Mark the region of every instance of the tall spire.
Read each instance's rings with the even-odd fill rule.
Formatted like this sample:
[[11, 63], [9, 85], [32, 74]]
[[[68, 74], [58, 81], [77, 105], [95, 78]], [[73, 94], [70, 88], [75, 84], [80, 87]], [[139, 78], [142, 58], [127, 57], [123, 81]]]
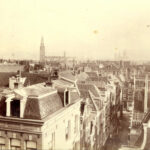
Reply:
[[44, 63], [45, 61], [45, 52], [44, 39], [42, 35], [41, 39], [40, 52], [40, 62]]
[[44, 46], [44, 39], [42, 35], [41, 40], [41, 46]]

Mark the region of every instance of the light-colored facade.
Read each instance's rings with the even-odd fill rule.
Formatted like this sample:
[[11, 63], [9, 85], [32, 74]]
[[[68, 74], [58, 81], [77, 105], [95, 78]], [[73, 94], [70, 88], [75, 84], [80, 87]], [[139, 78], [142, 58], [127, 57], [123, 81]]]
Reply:
[[43, 149], [54, 150], [62, 149], [67, 150], [76, 150], [80, 149], [80, 104], [81, 100], [77, 91], [75, 88], [72, 90], [67, 89], [60, 92], [53, 87], [48, 86], [44, 83], [40, 83], [42, 84], [38, 84], [22, 88], [13, 90], [10, 94], [3, 95], [0, 104], [0, 149], [6, 149], [6, 150], [10, 149], [19, 150], [19, 149], [26, 150], [39, 150]]

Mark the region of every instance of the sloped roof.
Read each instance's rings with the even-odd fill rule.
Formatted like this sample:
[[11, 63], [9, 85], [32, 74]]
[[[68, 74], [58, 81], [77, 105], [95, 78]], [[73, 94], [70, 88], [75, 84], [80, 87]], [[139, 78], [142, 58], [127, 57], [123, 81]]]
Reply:
[[[64, 95], [63, 91], [58, 91], [58, 93], [54, 93], [38, 99], [39, 98], [28, 98], [27, 101], [24, 113], [24, 118], [29, 119], [42, 119], [49, 115], [50, 115], [64, 107]], [[80, 98], [78, 92], [76, 91], [70, 91], [70, 104], [72, 104], [76, 102]]]
[[98, 89], [105, 88], [106, 87], [106, 83], [103, 81], [86, 81], [86, 83], [90, 84], [94, 84]]
[[81, 72], [81, 73], [76, 75], [76, 77], [78, 80], [79, 81], [83, 81], [87, 80], [88, 76], [85, 72]]
[[90, 105], [90, 106], [94, 112], [96, 110], [95, 106], [90, 95], [89, 91], [87, 91], [79, 89], [81, 98], [85, 98], [84, 99], [88, 98], [89, 101], [88, 101]]
[[69, 87], [75, 85], [73, 83], [66, 81], [62, 79], [57, 79], [59, 80], [54, 80], [53, 83], [57, 85]]
[[61, 109], [62, 107], [63, 109], [63, 104], [58, 94], [56, 93], [50, 95], [40, 98], [41, 99], [35, 98], [28, 98], [26, 104], [26, 106], [24, 112], [24, 118], [27, 119], [42, 119], [49, 115], [50, 115], [55, 112]]
[[[101, 109], [100, 102], [100, 98], [99, 100], [100, 96], [98, 92], [98, 89], [96, 89], [96, 86], [92, 84], [79, 84], [77, 85], [80, 92], [80, 96], [84, 98], [89, 98], [89, 100], [92, 110], [94, 110], [94, 111], [98, 109]], [[94, 98], [91, 97], [91, 94], [94, 95]], [[99, 99], [94, 99], [97, 98]]]
[[26, 80], [24, 86], [32, 85], [44, 82], [48, 80], [48, 75], [50, 74], [46, 73], [40, 73], [42, 74], [33, 73], [22, 73], [22, 77], [26, 77]]
[[[26, 82], [25, 80], [24, 86], [31, 85], [44, 82], [47, 81], [48, 77], [48, 74], [47, 73], [43, 74], [31, 73], [24, 73], [24, 71], [21, 75], [22, 77], [26, 77]], [[9, 83], [9, 78], [13, 76], [16, 76], [17, 74], [17, 72], [1, 72], [0, 75], [0, 87], [8, 87]]]
[[86, 72], [86, 73], [89, 77], [93, 77], [98, 78], [98, 74], [96, 72], [90, 71], [92, 72]]
[[76, 91], [70, 91], [70, 99], [71, 103], [73, 103], [80, 98], [79, 93]]
[[48, 93], [56, 91], [57, 90], [50, 88], [52, 87], [45, 86], [45, 83], [39, 83], [41, 84], [37, 84], [23, 88], [14, 90], [14, 92], [20, 95], [28, 97], [28, 96], [32, 96], [36, 97], [41, 96]]
[[100, 97], [100, 96], [97, 89], [96, 90], [96, 86], [93, 84], [79, 84], [81, 83], [77, 84], [78, 88], [82, 90], [90, 91], [95, 97]]
[[72, 82], [76, 81], [76, 79], [74, 75], [69, 71], [64, 71], [59, 73], [60, 78], [67, 79], [65, 80], [74, 81]]
[[84, 90], [80, 89], [79, 88], [80, 94], [80, 96], [83, 98], [90, 98], [91, 99], [89, 92], [89, 91]]

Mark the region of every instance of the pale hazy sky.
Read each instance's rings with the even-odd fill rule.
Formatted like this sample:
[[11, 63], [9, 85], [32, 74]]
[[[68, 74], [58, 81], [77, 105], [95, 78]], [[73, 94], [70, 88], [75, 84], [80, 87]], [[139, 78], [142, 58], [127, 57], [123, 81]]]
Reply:
[[150, 59], [150, 0], [0, 0], [0, 57], [7, 58], [14, 56], [16, 58], [32, 58], [36, 59], [39, 58], [39, 48], [41, 37], [42, 35], [44, 38], [46, 50], [46, 55], [63, 55], [63, 51], [66, 51], [67, 55], [74, 56], [100, 58], [113, 58], [115, 49], [116, 48], [120, 51], [126, 50], [128, 54], [131, 58], [144, 59]]

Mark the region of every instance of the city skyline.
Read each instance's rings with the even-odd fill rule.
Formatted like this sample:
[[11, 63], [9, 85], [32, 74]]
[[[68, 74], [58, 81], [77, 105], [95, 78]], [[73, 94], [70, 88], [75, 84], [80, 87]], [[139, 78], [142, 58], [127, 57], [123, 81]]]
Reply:
[[45, 41], [45, 49], [46, 55], [51, 56], [55, 55], [58, 56], [62, 56], [65, 50], [68, 56], [73, 56], [81, 58], [112, 59], [114, 58], [114, 54], [116, 50], [121, 53], [125, 50], [130, 57], [130, 59], [150, 59], [149, 52], [150, 46], [149, 42], [150, 34], [150, 23], [147, 21], [150, 19], [149, 12], [150, 14], [149, 6], [150, 2], [148, 0], [138, 1], [133, 0], [132, 2], [128, 0], [126, 1], [112, 0], [106, 1], [102, 0], [86, 1], [75, 1], [69, 0], [61, 1], [35, 0], [27, 1], [23, 0], [21, 1], [15, 0], [11, 1], [5, 0], [0, 0], [0, 13], [1, 23], [0, 32], [1, 36], [0, 45], [0, 52], [1, 58], [31, 59], [39, 59], [39, 51], [41, 36], [43, 36]]

